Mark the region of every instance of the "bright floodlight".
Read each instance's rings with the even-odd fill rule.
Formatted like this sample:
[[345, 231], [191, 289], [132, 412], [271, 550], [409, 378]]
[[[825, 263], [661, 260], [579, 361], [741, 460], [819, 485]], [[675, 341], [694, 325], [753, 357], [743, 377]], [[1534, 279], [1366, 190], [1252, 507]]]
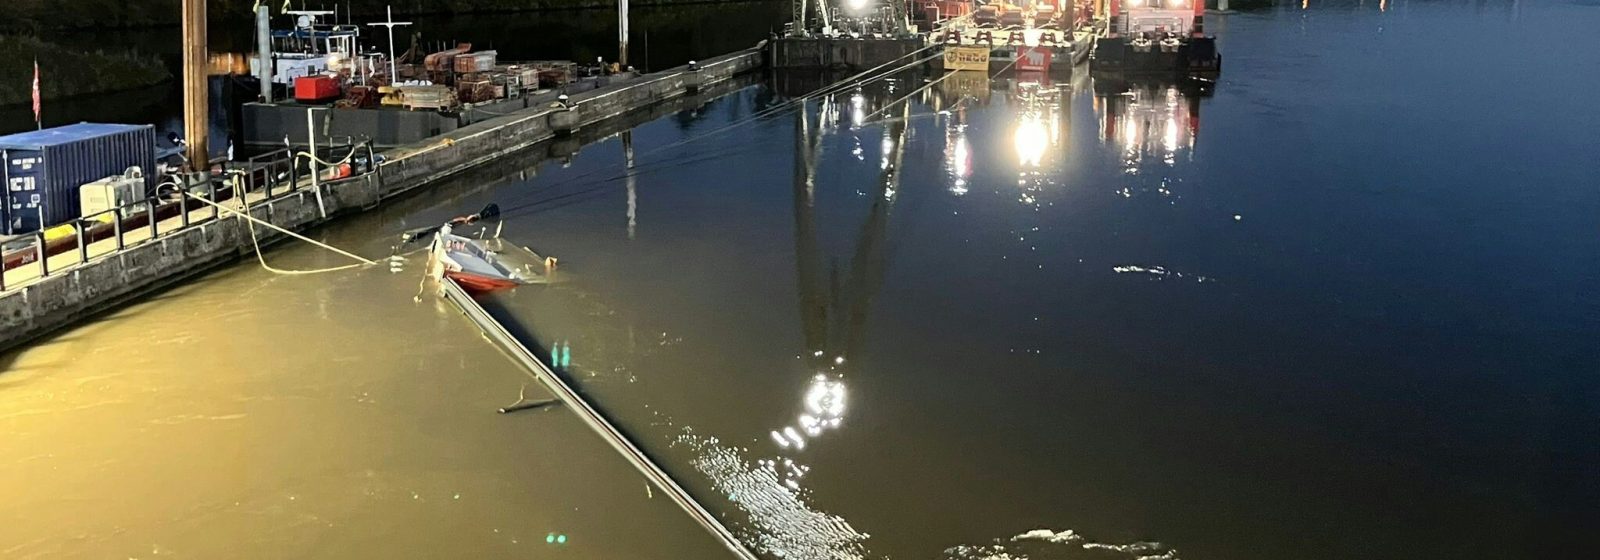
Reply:
[[849, 0], [849, 7], [853, 10], [858, 12], [862, 10], [867, 4], [867, 0]]

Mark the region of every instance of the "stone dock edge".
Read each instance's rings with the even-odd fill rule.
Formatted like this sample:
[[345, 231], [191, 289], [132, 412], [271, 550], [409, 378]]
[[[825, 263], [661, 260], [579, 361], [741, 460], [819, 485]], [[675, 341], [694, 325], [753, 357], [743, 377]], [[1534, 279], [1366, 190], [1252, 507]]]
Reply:
[[[290, 230], [304, 230], [374, 208], [452, 176], [542, 142], [567, 137], [587, 127], [599, 128], [624, 121], [629, 114], [671, 101], [727, 89], [714, 86], [764, 67], [761, 45], [687, 66], [656, 72], [570, 96], [567, 107], [553, 106], [532, 107], [382, 152], [386, 160], [377, 172], [322, 186], [326, 217], [321, 216], [315, 195], [307, 189], [254, 204], [249, 211], [253, 216]], [[132, 303], [146, 295], [252, 254], [253, 246], [243, 220], [224, 216], [96, 257], [29, 284], [0, 293], [0, 352], [6, 352], [53, 332]]]

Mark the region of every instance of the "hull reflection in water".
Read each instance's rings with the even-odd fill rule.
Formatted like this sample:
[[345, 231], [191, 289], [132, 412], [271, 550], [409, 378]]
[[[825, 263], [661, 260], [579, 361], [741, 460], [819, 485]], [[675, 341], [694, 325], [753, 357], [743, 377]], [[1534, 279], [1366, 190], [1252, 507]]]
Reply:
[[[1195, 80], [1166, 80], [1128, 81], [1117, 79], [1102, 79], [1095, 82], [1097, 111], [1100, 115], [1100, 137], [1102, 141], [1119, 149], [1125, 175], [1138, 175], [1146, 171], [1146, 161], [1158, 161], [1160, 167], [1175, 167], [1181, 157], [1191, 157], [1200, 131], [1200, 100], [1214, 92], [1208, 83]], [[1163, 185], [1162, 194], [1170, 194]], [[1131, 191], [1123, 191], [1126, 197]]]

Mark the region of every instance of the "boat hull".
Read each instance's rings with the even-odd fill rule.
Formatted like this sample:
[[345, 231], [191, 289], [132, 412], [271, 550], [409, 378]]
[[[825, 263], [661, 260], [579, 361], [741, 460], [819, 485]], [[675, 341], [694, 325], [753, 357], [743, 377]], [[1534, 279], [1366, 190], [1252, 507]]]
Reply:
[[1097, 40], [1091, 61], [1091, 69], [1097, 72], [1108, 71], [1119, 71], [1129, 73], [1187, 74], [1192, 76], [1215, 77], [1221, 70], [1221, 56], [1218, 52], [1214, 38], [1206, 37], [1187, 38], [1175, 49], [1167, 50], [1155, 45], [1143, 48], [1135, 48], [1125, 37], [1105, 37]]
[[520, 284], [516, 281], [504, 278], [498, 278], [458, 271], [445, 271], [444, 276], [457, 282], [467, 292], [474, 295], [480, 295], [515, 287]]

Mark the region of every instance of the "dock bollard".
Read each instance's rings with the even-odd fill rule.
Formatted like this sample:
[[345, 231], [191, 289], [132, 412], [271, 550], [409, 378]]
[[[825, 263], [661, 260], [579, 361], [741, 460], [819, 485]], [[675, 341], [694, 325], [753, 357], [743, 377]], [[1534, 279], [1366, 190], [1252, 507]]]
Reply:
[[691, 94], [698, 93], [701, 85], [701, 78], [700, 69], [696, 61], [692, 60], [688, 62], [688, 68], [684, 75], [684, 80], [686, 91]]
[[553, 111], [548, 115], [548, 126], [556, 135], [567, 135], [579, 129], [579, 116], [577, 110], [568, 101], [568, 97], [564, 94], [558, 97], [556, 103], [552, 104]]

